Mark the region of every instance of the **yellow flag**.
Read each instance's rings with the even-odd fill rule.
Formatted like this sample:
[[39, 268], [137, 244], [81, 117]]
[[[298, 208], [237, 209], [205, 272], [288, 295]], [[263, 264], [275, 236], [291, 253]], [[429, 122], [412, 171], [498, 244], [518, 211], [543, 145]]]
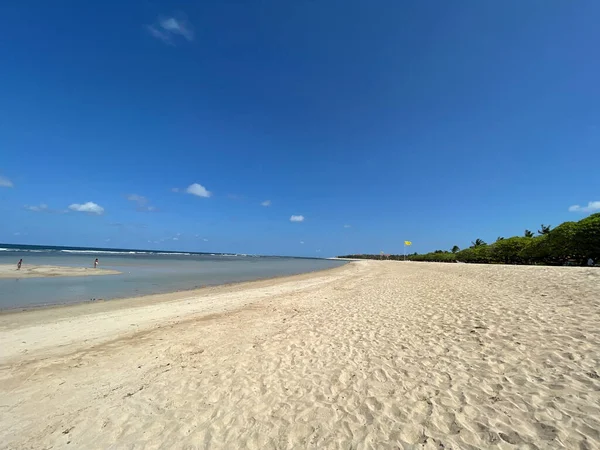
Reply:
[[404, 241], [404, 243], [407, 247], [408, 246], [412, 245], [412, 242], [410, 241]]

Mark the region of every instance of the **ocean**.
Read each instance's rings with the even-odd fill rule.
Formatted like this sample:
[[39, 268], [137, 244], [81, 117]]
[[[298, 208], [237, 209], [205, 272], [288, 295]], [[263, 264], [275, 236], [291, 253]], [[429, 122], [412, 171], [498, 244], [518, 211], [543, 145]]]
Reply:
[[261, 256], [255, 255], [175, 252], [142, 250], [18, 245], [0, 244], [0, 264], [15, 265], [21, 257], [24, 265], [51, 265], [77, 267], [92, 267], [95, 258], [99, 258], [101, 268], [121, 271], [121, 275], [11, 279], [0, 279], [0, 309], [28, 308], [48, 305], [69, 304], [95, 300], [108, 300], [159, 293], [164, 293], [209, 286], [303, 273], [341, 266], [346, 262], [323, 259]]

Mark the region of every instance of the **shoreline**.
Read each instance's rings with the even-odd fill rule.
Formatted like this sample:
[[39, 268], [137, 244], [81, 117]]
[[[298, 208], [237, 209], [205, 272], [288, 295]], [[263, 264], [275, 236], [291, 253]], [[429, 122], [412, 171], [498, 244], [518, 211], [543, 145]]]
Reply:
[[[211, 289], [249, 285], [261, 282], [267, 282], [275, 280], [298, 277], [341, 269], [352, 263], [354, 261], [347, 261], [345, 265], [314, 270], [292, 275], [279, 275], [268, 277], [263, 277], [247, 281], [236, 281], [195, 287], [190, 289], [181, 289], [165, 292], [161, 292], [131, 296], [105, 298], [67, 303], [57, 303], [41, 304], [0, 308], [0, 320], [4, 315], [24, 313], [53, 309], [58, 309], [88, 305], [101, 305], [116, 302], [125, 302], [131, 304], [141, 302], [145, 299], [152, 303], [154, 297], [176, 296], [180, 294], [199, 295]], [[119, 274], [123, 273], [115, 271]]]
[[0, 368], [9, 366], [18, 361], [22, 364], [40, 359], [44, 360], [77, 351], [94, 348], [137, 336], [155, 332], [191, 321], [202, 321], [250, 309], [266, 297], [274, 295], [286, 295], [328, 284], [339, 279], [347, 278], [350, 273], [362, 270], [358, 265], [347, 264], [339, 267], [295, 275], [205, 288], [197, 290], [128, 298], [118, 302], [93, 302], [0, 314]]
[[[7, 323], [15, 323], [15, 315], [18, 322], [29, 322], [42, 323], [46, 320], [55, 320], [65, 318], [75, 318], [83, 315], [107, 313], [123, 309], [140, 308], [175, 302], [190, 298], [200, 298], [212, 295], [228, 294], [255, 288], [269, 287], [275, 284], [284, 283], [302, 282], [323, 275], [335, 275], [337, 271], [341, 271], [355, 264], [350, 262], [341, 266], [322, 269], [298, 274], [269, 277], [248, 281], [244, 281], [213, 285], [191, 289], [185, 289], [164, 293], [125, 297], [70, 303], [42, 305], [24, 308], [20, 307], [0, 309], [0, 332], [9, 329]], [[30, 318], [34, 320], [19, 320], [20, 314], [24, 318]]]

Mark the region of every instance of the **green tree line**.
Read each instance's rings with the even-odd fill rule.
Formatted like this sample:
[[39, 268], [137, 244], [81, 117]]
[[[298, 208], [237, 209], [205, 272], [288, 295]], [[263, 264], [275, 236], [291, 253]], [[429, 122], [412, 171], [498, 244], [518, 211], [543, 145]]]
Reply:
[[[482, 263], [524, 264], [562, 265], [570, 263], [584, 266], [590, 257], [597, 263], [600, 259], [600, 213], [596, 213], [576, 222], [565, 222], [554, 228], [549, 225], [542, 224], [536, 234], [530, 230], [525, 230], [522, 236], [505, 237], [498, 237], [494, 243], [489, 244], [480, 239], [476, 239], [471, 242], [471, 246], [462, 250], [456, 245], [450, 250], [438, 250], [424, 254], [414, 253], [406, 256], [406, 260], [416, 261]], [[382, 259], [382, 255], [346, 255], [344, 258]], [[404, 259], [404, 255], [389, 255], [386, 259], [400, 260]]]

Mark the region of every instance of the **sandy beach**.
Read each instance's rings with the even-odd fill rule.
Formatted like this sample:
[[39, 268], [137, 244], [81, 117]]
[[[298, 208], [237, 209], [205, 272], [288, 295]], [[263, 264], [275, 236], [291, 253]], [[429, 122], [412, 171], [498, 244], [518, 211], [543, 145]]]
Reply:
[[41, 265], [25, 265], [18, 271], [15, 265], [0, 264], [0, 278], [12, 278], [16, 279], [21, 278], [59, 277], [89, 276], [110, 275], [120, 274], [119, 271], [98, 268], [76, 267]]
[[600, 449], [600, 270], [591, 268], [508, 266], [361, 261], [324, 272], [150, 297], [0, 314], [0, 449], [83, 448], [145, 448], [286, 449], [290, 448], [393, 449], [549, 449]]

